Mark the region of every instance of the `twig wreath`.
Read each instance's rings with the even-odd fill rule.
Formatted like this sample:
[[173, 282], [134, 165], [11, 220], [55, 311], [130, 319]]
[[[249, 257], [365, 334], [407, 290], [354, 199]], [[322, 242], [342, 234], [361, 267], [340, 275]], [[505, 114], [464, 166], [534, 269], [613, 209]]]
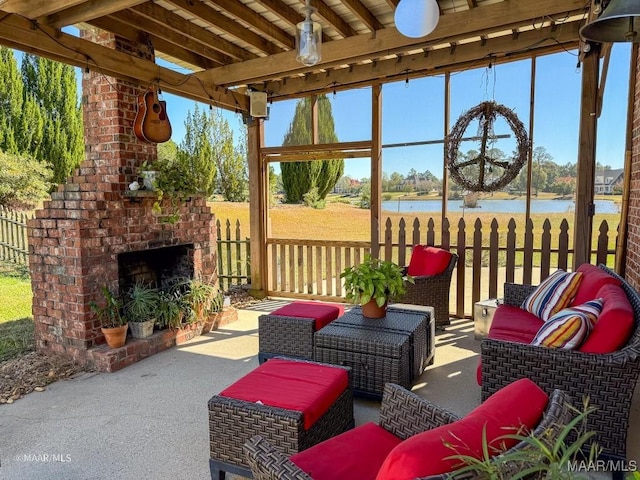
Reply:
[[[511, 182], [518, 174], [527, 160], [530, 146], [529, 138], [524, 125], [512, 110], [495, 102], [483, 102], [469, 110], [459, 117], [447, 139], [448, 153], [447, 163], [451, 178], [459, 185], [473, 192], [493, 192], [501, 189]], [[487, 144], [493, 134], [493, 125], [498, 116], [503, 117], [515, 135], [517, 142], [517, 155], [511, 159], [501, 160], [491, 157]], [[460, 161], [459, 150], [464, 134], [471, 122], [476, 119], [479, 121], [479, 129], [481, 133], [481, 143], [479, 155], [471, 159]], [[465, 168], [477, 164], [477, 178], [468, 178], [464, 173]], [[503, 170], [501, 176], [487, 175], [494, 174], [494, 167], [498, 167]], [[472, 172], [476, 174], [476, 168]], [[467, 169], [467, 175], [471, 174]]]

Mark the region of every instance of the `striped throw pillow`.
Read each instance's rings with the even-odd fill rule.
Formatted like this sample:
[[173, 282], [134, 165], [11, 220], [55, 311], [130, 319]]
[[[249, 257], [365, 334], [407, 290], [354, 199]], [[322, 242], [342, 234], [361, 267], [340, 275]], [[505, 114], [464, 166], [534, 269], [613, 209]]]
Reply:
[[569, 273], [562, 270], [558, 270], [542, 281], [540, 284], [524, 301], [521, 308], [535, 315], [546, 322], [548, 319], [561, 310], [569, 306], [576, 294], [582, 277], [582, 273], [578, 272]]
[[577, 306], [564, 309], [557, 313], [544, 323], [530, 344], [554, 348], [571, 349], [576, 349], [584, 342], [590, 333], [602, 309], [603, 299], [596, 299]]

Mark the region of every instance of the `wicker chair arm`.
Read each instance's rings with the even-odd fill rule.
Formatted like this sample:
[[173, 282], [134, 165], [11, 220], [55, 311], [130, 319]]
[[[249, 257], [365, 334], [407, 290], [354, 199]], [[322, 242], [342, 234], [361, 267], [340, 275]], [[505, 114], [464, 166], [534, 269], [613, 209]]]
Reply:
[[379, 421], [379, 425], [403, 440], [419, 433], [459, 420], [460, 417], [424, 399], [396, 384], [387, 383], [384, 389]]
[[309, 476], [292, 462], [288, 458], [259, 435], [257, 435], [246, 441], [243, 447], [250, 469], [253, 475], [254, 480], [314, 480]]
[[511, 283], [504, 283], [504, 303], [508, 305], [515, 306], [521, 306], [524, 301], [537, 287], [532, 285], [528, 285]]

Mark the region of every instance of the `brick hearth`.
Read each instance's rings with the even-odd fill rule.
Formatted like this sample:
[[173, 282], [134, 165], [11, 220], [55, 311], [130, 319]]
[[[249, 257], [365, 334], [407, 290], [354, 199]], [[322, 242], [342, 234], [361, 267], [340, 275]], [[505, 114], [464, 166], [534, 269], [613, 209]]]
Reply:
[[[191, 328], [186, 332], [160, 331], [149, 339], [139, 340], [128, 339], [124, 348], [113, 350], [106, 348], [99, 324], [89, 306], [90, 301], [101, 302], [100, 288], [105, 285], [115, 292], [121, 291], [118, 255], [183, 245], [192, 264], [194, 276], [216, 281], [216, 245], [215, 220], [204, 198], [193, 198], [183, 203], [179, 208], [180, 220], [174, 225], [162, 223], [152, 210], [155, 198], [134, 198], [123, 195], [130, 183], [137, 178], [137, 169], [142, 163], [156, 159], [156, 145], [139, 142], [133, 132], [137, 96], [144, 89], [111, 77], [107, 78], [98, 71], [83, 73], [83, 102], [86, 154], [85, 160], [69, 181], [55, 192], [28, 226], [36, 347], [39, 352], [71, 355], [78, 361], [105, 371], [114, 371], [196, 334]], [[140, 56], [149, 58], [151, 54], [143, 48], [104, 33], [82, 32], [84, 38], [90, 37], [98, 43], [117, 49], [136, 50]]]

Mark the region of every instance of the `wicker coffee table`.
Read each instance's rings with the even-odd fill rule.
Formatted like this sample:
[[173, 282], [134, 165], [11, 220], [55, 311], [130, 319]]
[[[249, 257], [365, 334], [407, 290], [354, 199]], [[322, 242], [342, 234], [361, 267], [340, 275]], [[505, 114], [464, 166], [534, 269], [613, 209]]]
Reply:
[[380, 399], [386, 382], [391, 382], [410, 388], [412, 381], [422, 373], [428, 364], [432, 363], [435, 353], [434, 332], [435, 328], [433, 308], [398, 305], [389, 307], [386, 318], [374, 319], [363, 317], [359, 306], [354, 308], [314, 334], [314, 359], [319, 362], [348, 366], [352, 369], [354, 394]]

